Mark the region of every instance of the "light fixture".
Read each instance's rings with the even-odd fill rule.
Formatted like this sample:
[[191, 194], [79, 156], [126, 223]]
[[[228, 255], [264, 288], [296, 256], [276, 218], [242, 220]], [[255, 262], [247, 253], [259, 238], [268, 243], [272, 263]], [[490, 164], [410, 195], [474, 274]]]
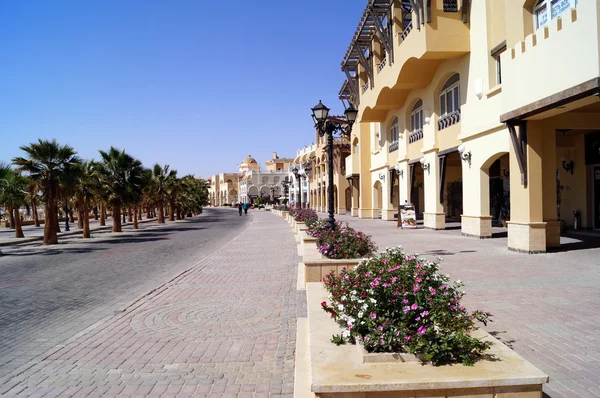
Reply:
[[466, 148], [464, 144], [462, 144], [458, 147], [458, 151], [462, 160], [465, 161], [466, 161], [470, 164], [468, 165], [471, 166], [471, 160], [472, 156], [471, 151], [466, 151]]
[[324, 122], [327, 118], [330, 109], [325, 106], [320, 100], [318, 104], [310, 110], [312, 110], [312, 115], [315, 121], [319, 124]]
[[483, 79], [481, 78], [477, 78], [475, 81], [475, 85], [474, 92], [478, 99], [481, 99], [483, 95]]
[[381, 181], [385, 181], [385, 173], [380, 172], [379, 174], [379, 178]]
[[562, 157], [561, 160], [562, 164], [564, 169], [572, 175], [573, 175], [574, 171], [574, 161], [567, 161], [566, 158]]
[[428, 175], [430, 172], [430, 163], [427, 163], [425, 158], [423, 156], [420, 160], [420, 162], [424, 170], [428, 172]]

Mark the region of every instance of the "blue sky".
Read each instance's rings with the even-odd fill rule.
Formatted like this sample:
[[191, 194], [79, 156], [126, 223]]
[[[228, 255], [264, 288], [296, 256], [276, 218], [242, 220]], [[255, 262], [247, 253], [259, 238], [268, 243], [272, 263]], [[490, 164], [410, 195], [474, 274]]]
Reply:
[[166, 0], [49, 1], [0, 1], [0, 162], [22, 155], [19, 146], [44, 138], [70, 144], [86, 159], [98, 158], [98, 150], [116, 146], [141, 159], [147, 167], [155, 163], [169, 164], [182, 175], [189, 173], [204, 177], [220, 172], [234, 171], [246, 154], [251, 154], [263, 165], [275, 150], [281, 157], [294, 155], [296, 149], [315, 140], [309, 111], [320, 99], [336, 113], [344, 111], [337, 95], [344, 78], [339, 66], [367, 1], [361, 0], [244, 1]]

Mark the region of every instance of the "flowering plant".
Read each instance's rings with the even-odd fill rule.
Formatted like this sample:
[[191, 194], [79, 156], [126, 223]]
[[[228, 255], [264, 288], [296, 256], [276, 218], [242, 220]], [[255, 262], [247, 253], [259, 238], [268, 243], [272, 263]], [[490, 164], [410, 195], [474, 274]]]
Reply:
[[330, 303], [321, 302], [322, 307], [344, 330], [340, 336], [333, 336], [337, 343], [356, 340], [364, 344], [365, 349], [370, 352], [406, 352], [417, 355], [425, 361], [434, 364], [461, 362], [466, 365], [472, 365], [479, 356], [491, 346], [490, 342], [482, 341], [469, 335], [477, 329], [474, 319], [486, 324], [492, 314], [478, 310], [470, 312], [459, 303], [465, 292], [459, 289], [464, 285], [460, 281], [450, 282], [449, 276], [440, 274], [438, 263], [407, 254], [400, 248], [391, 248], [374, 258], [363, 261], [353, 270], [342, 270], [339, 275], [329, 274], [324, 278], [325, 286], [329, 293]]
[[336, 221], [336, 229], [330, 229], [327, 220], [320, 220], [311, 225], [308, 233], [312, 236], [317, 238], [317, 247], [320, 253], [328, 258], [335, 259], [348, 259], [359, 258], [372, 255], [378, 249], [369, 235], [355, 230], [346, 224], [345, 226]]
[[290, 214], [294, 219], [297, 222], [307, 222], [314, 221], [318, 220], [318, 216], [315, 210], [308, 208], [303, 208], [299, 209], [292, 209], [290, 210]]

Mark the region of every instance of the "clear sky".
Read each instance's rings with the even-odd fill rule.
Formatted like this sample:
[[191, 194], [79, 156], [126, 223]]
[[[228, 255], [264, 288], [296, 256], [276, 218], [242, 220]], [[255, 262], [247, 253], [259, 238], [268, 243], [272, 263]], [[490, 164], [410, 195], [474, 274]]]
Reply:
[[342, 113], [343, 107], [337, 96], [344, 79], [340, 64], [366, 4], [366, 0], [309, 0], [293, 1], [121, 0], [0, 1], [0, 162], [22, 155], [19, 146], [44, 138], [70, 144], [86, 159], [99, 158], [98, 150], [115, 146], [142, 160], [146, 166], [168, 163], [182, 175], [189, 173], [204, 177], [221, 172], [237, 171], [237, 166], [249, 153], [263, 165], [275, 150], [282, 157], [294, 157], [296, 149], [315, 141], [309, 109], [321, 99], [336, 113]]

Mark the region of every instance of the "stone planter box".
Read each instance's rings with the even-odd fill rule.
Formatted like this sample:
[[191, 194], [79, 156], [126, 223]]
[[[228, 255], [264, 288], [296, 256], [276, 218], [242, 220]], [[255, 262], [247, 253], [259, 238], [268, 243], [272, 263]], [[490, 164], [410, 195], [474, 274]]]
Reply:
[[431, 366], [413, 362], [364, 362], [362, 353], [353, 345], [336, 346], [330, 342], [331, 336], [340, 333], [340, 328], [321, 308], [320, 302], [328, 300], [328, 295], [322, 283], [308, 283], [306, 287], [308, 310], [308, 321], [298, 322], [298, 332], [297, 355], [300, 371], [295, 380], [295, 396], [311, 396], [332, 398], [353, 397], [361, 398], [380, 397], [487, 397], [542, 398], [542, 385], [548, 381], [548, 376], [484, 331], [480, 329], [473, 334], [494, 344], [488, 351], [489, 359], [482, 359], [473, 366], [464, 366], [460, 364], [441, 366]]
[[421, 363], [424, 358], [422, 355], [415, 355], [407, 353], [370, 353], [366, 350], [362, 344], [358, 343], [354, 346], [356, 346], [360, 356], [362, 357], [362, 363], [399, 363], [410, 362]]

